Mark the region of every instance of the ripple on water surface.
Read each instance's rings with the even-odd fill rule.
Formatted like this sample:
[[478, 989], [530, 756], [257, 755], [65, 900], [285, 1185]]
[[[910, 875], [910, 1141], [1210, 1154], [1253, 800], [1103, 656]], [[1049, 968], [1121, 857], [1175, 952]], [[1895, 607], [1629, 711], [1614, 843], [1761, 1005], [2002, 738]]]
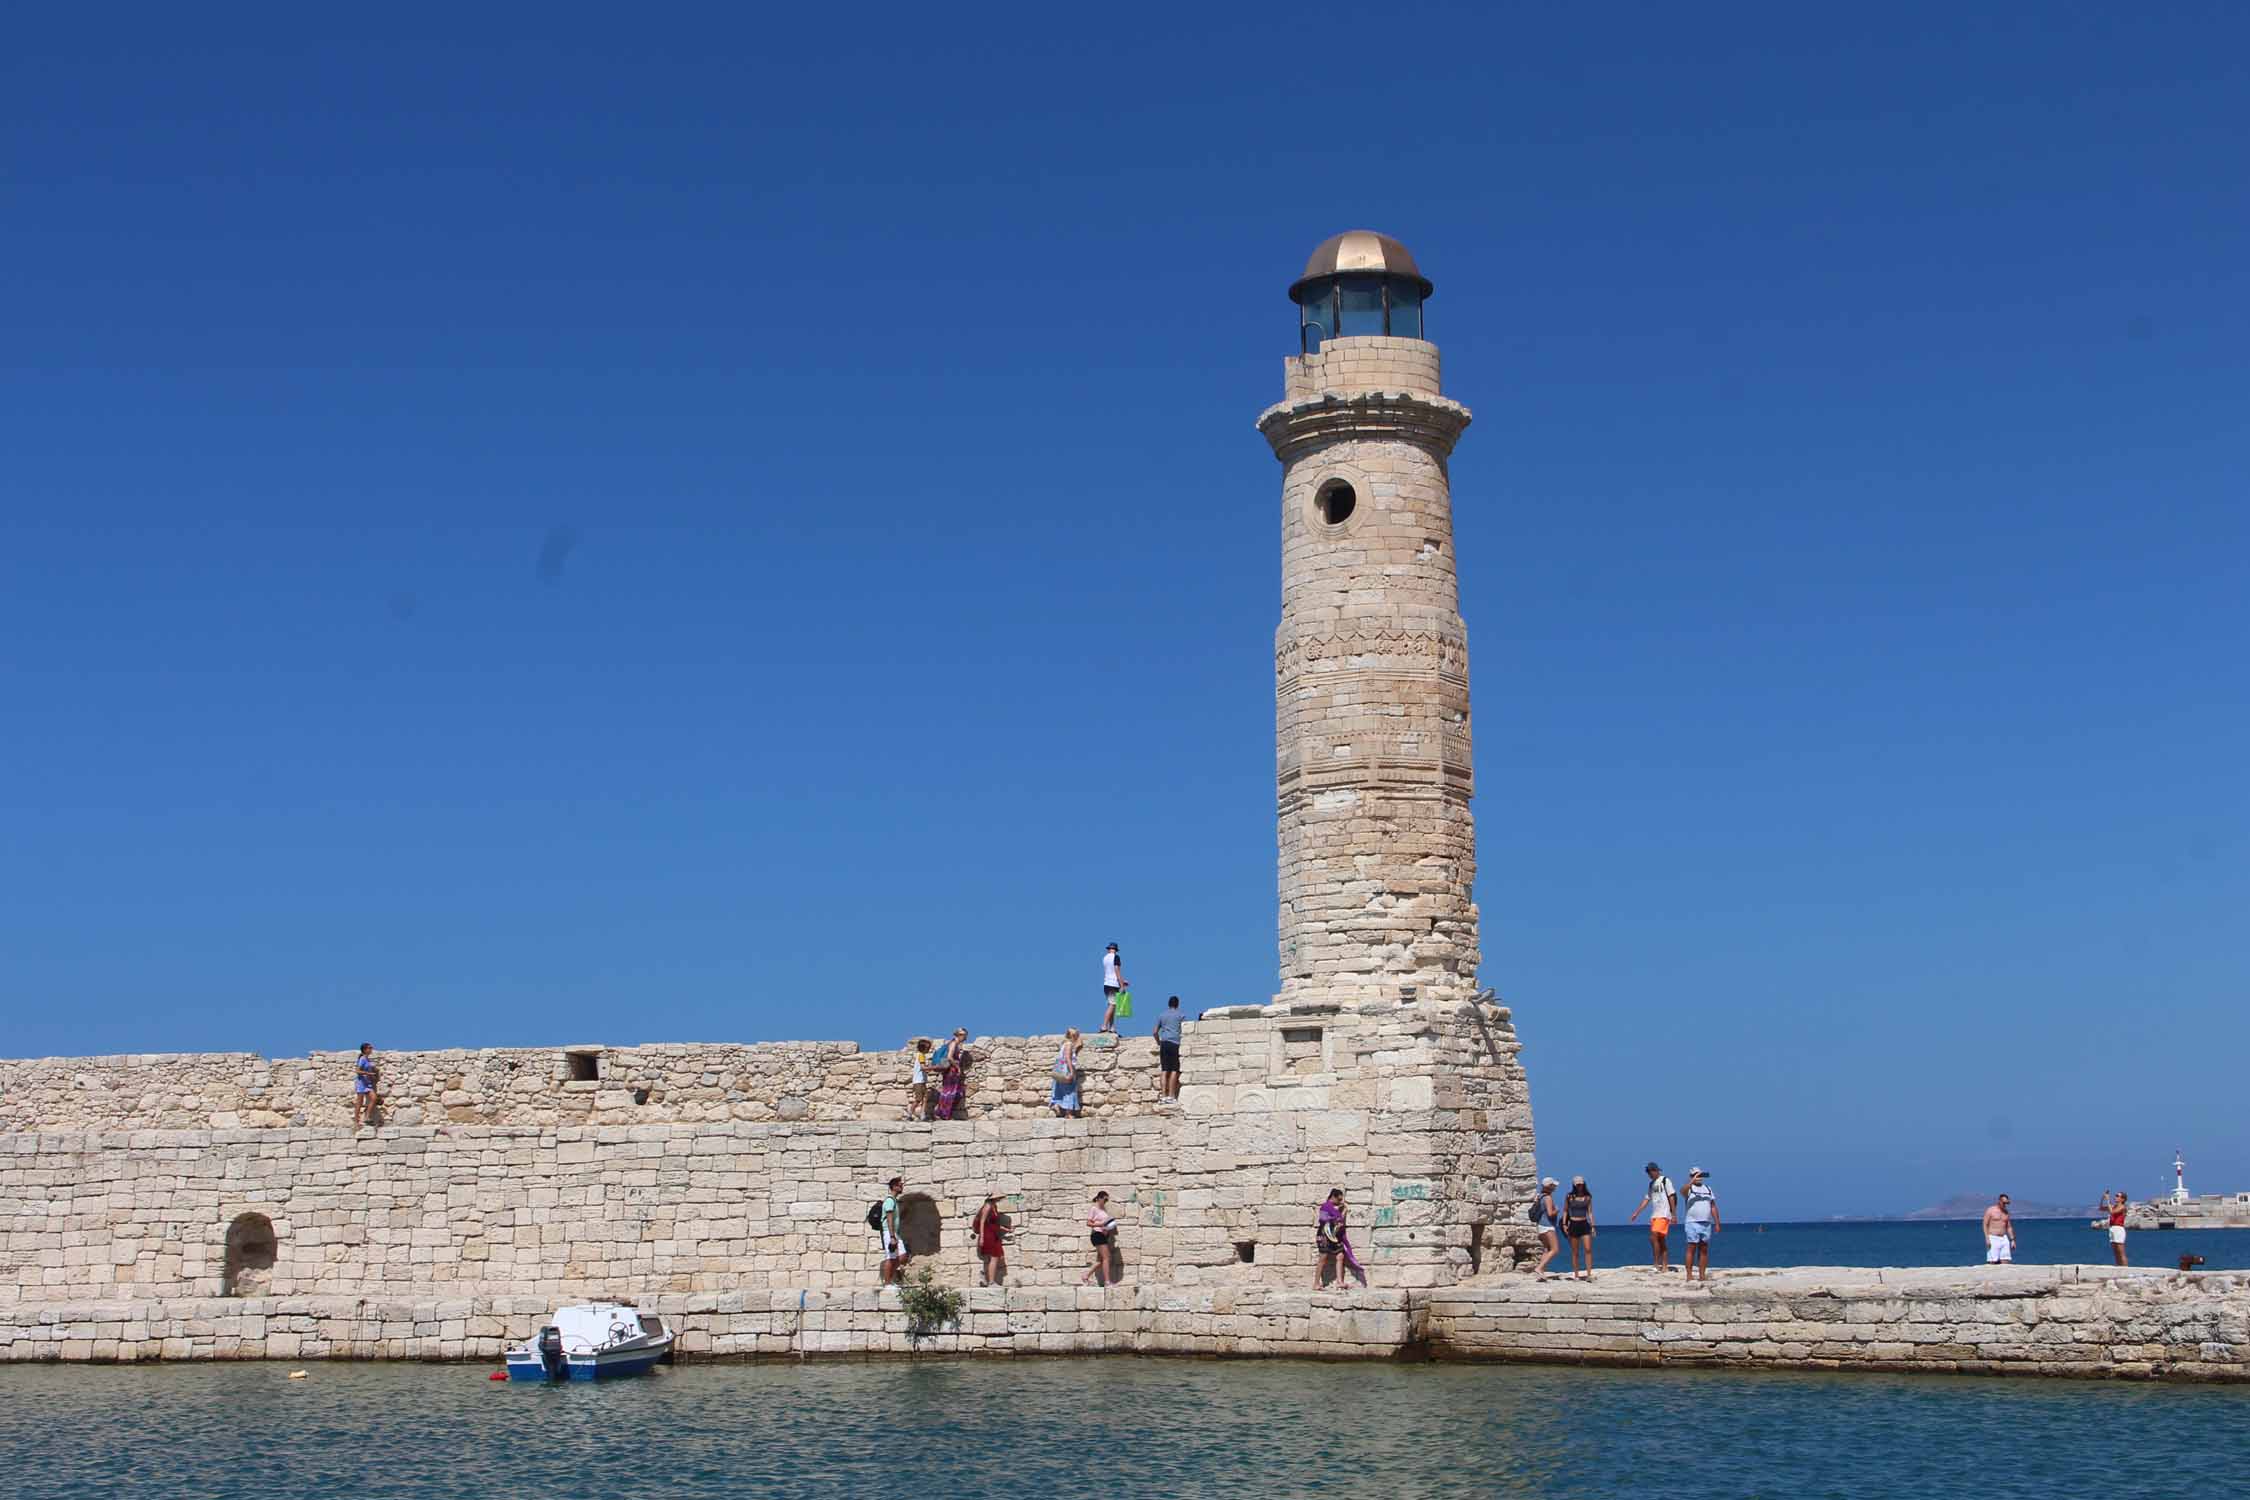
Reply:
[[313, 1364], [298, 1382], [280, 1364], [0, 1368], [0, 1496], [508, 1497], [886, 1496], [923, 1491], [960, 1496], [1317, 1494], [1619, 1496], [1679, 1485], [1699, 1496], [1847, 1497], [1924, 1493], [2017, 1497], [2243, 1494], [2250, 1444], [2250, 1389], [2028, 1380], [1110, 1359], [680, 1367], [640, 1381], [553, 1388], [487, 1382], [487, 1366]]

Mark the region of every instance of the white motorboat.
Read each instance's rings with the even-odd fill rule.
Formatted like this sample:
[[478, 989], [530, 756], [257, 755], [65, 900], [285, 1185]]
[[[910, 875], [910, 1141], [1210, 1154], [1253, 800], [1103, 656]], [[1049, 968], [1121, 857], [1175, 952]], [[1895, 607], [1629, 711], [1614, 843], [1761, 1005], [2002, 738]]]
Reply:
[[507, 1373], [511, 1381], [589, 1381], [642, 1373], [670, 1357], [676, 1336], [663, 1318], [625, 1304], [594, 1303], [559, 1308], [550, 1323], [540, 1328], [531, 1340], [506, 1350]]

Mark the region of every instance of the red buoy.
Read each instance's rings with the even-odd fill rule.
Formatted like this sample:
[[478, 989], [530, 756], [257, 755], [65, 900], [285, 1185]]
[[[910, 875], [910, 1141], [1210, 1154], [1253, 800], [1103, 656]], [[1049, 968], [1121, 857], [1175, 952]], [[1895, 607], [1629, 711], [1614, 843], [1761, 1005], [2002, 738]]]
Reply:
[[489, 1374], [488, 1379], [494, 1381], [504, 1381], [509, 1378], [506, 1371], [497, 1371]]

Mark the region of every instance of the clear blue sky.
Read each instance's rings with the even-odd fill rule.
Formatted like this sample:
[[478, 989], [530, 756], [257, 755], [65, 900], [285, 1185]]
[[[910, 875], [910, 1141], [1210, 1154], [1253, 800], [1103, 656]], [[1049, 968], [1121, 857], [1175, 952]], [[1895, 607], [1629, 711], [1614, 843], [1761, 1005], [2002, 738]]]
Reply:
[[1284, 288], [1326, 234], [1363, 225], [1403, 237], [1432, 277], [1449, 390], [1478, 413], [1452, 470], [1477, 709], [1485, 976], [1518, 1011], [1547, 1168], [1626, 1196], [1645, 1157], [1712, 1166], [1738, 1217], [1909, 1208], [1959, 1189], [2048, 1197], [2155, 1187], [2176, 1144], [2202, 1187], [2250, 1187], [2242, 1114], [2250, 646], [2250, 24], [2234, 6], [1728, 10], [1161, 10], [449, 9], [375, 16], [38, 10], [15, 19], [0, 77], [0, 1054], [840, 1037], [893, 1046], [911, 1029], [1048, 1030], [1096, 1019], [1099, 948], [1119, 940], [1141, 991], [1210, 1007], [1274, 990], [1271, 635], [1278, 611], [1277, 466], [1253, 428], [1295, 339]]

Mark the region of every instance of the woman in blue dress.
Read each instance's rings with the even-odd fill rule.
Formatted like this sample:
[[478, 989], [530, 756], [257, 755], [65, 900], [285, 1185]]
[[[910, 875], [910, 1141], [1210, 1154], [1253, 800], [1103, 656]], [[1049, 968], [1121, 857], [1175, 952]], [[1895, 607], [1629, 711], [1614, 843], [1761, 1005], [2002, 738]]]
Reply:
[[1077, 1117], [1081, 1114], [1080, 1075], [1078, 1064], [1080, 1033], [1076, 1027], [1070, 1027], [1066, 1031], [1053, 1068], [1054, 1079], [1050, 1103], [1059, 1117]]
[[373, 1124], [382, 1099], [378, 1091], [379, 1071], [372, 1054], [372, 1043], [362, 1042], [355, 1065], [354, 1102], [354, 1129], [359, 1128], [363, 1122]]

